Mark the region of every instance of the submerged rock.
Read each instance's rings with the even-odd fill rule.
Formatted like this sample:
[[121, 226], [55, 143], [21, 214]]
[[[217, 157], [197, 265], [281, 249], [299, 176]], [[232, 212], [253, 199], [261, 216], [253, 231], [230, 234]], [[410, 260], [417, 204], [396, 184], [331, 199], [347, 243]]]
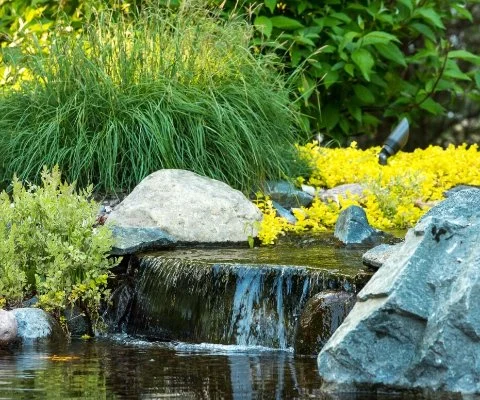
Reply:
[[33, 341], [45, 339], [57, 339], [64, 336], [63, 335], [61, 328], [55, 319], [46, 312], [38, 308], [20, 308], [12, 310], [12, 312], [16, 319], [18, 326], [18, 335], [23, 342]]
[[405, 240], [376, 273], [359, 294], [354, 308], [320, 353], [318, 359], [319, 370], [327, 390], [336, 391], [370, 388], [415, 388], [466, 393], [480, 393], [480, 307], [480, 209], [480, 190], [464, 190], [455, 194], [427, 213], [414, 229], [409, 230]]
[[371, 244], [380, 242], [384, 236], [383, 232], [376, 230], [369, 225], [366, 214], [363, 208], [353, 205], [342, 211], [339, 216], [335, 225], [334, 236], [339, 240], [346, 245]]
[[204, 243], [247, 242], [248, 238], [257, 236], [258, 224], [262, 217], [258, 208], [247, 199], [241, 192], [230, 187], [225, 183], [184, 170], [166, 169], [153, 173], [145, 178], [111, 213], [106, 224], [112, 224], [119, 227], [158, 228], [178, 242], [187, 243]]
[[308, 300], [301, 314], [297, 329], [294, 348], [297, 355], [317, 355], [335, 331], [341, 324], [352, 308], [355, 302], [355, 294], [342, 291], [324, 291], [315, 295]]
[[12, 344], [16, 339], [17, 335], [18, 325], [14, 314], [10, 311], [0, 310], [0, 348]]

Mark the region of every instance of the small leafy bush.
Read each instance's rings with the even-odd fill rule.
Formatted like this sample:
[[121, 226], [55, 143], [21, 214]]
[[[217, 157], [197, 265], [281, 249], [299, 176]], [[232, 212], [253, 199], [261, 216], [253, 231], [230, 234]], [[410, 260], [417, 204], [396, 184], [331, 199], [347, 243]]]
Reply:
[[48, 48], [38, 46], [19, 62], [29, 72], [14, 90], [7, 90], [0, 98], [1, 180], [14, 174], [33, 181], [43, 166], [58, 164], [68, 179], [84, 186], [91, 181], [106, 192], [131, 188], [152, 171], [164, 168], [186, 169], [224, 181], [237, 188], [246, 190], [266, 177], [279, 178], [288, 172], [294, 142], [300, 139], [296, 126], [297, 118], [289, 99], [290, 93], [283, 76], [277, 72], [273, 59], [267, 56], [253, 56], [248, 48], [252, 30], [244, 21], [222, 19], [206, 10], [186, 2], [176, 10], [145, 6], [139, 15], [128, 16], [107, 10], [98, 13], [91, 24], [86, 24], [81, 31], [70, 32], [60, 25], [51, 33]]
[[378, 165], [379, 146], [364, 150], [358, 149], [355, 142], [348, 148], [337, 149], [320, 147], [314, 142], [298, 148], [301, 157], [311, 165], [312, 173], [309, 179], [299, 178], [298, 183], [307, 183], [317, 189], [334, 187], [348, 183], [361, 183], [365, 188], [362, 196], [348, 195], [335, 201], [323, 202], [317, 197], [309, 208], [303, 207], [292, 210], [298, 221], [293, 225], [287, 223], [285, 219], [278, 217], [268, 198], [260, 197], [256, 202], [265, 215], [260, 227], [259, 236], [263, 244], [273, 244], [278, 236], [288, 232], [318, 232], [332, 229], [340, 212], [351, 205], [359, 205], [365, 209], [370, 224], [379, 229], [403, 229], [412, 227], [429, 208], [444, 198], [445, 191], [459, 184], [466, 184], [480, 186], [480, 157], [477, 145], [450, 146], [445, 149], [438, 146], [429, 146], [426, 150], [418, 149], [413, 152], [401, 152], [390, 158], [387, 166]]
[[94, 227], [98, 206], [94, 201], [90, 200], [92, 187], [77, 193], [74, 185], [62, 183], [59, 168], [55, 167], [50, 171], [44, 169], [41, 175], [41, 185], [24, 185], [17, 178], [13, 179], [11, 196], [4, 191], [0, 195], [0, 298], [5, 305], [12, 306], [19, 304], [25, 297], [36, 294], [39, 300], [39, 306], [59, 316], [60, 311], [76, 304], [87, 314], [94, 326], [97, 321], [100, 302], [108, 293], [107, 284], [110, 269], [116, 260], [106, 258], [113, 243], [111, 232], [106, 226]]
[[[425, 114], [438, 115], [446, 113], [446, 106], [469, 91], [478, 100], [480, 71], [467, 67], [480, 65], [480, 57], [471, 53], [461, 46], [461, 39], [451, 43], [446, 28], [449, 21], [463, 19], [472, 22], [472, 16], [466, 4], [476, 2], [433, 0], [406, 0], [386, 2], [382, 0], [313, 1], [305, 0], [266, 0], [259, 2], [247, 0], [242, 10], [253, 19], [258, 34], [254, 43], [258, 49], [274, 47], [290, 71], [302, 70], [297, 79], [297, 98], [302, 104], [306, 117], [304, 121], [313, 132], [325, 133], [336, 142], [343, 144], [348, 136], [366, 133], [373, 134], [386, 118], [394, 119], [408, 115], [412, 121], [419, 119]], [[239, 2], [227, 0], [226, 9], [233, 10]]]

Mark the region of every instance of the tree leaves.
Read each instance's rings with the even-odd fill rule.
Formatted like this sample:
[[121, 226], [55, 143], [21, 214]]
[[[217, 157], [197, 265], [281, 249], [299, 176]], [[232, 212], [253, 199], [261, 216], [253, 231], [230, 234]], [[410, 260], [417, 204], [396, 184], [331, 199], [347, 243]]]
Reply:
[[353, 61], [361, 71], [364, 77], [368, 81], [370, 81], [370, 73], [375, 63], [374, 59], [370, 52], [363, 48], [359, 48], [352, 53], [351, 57]]

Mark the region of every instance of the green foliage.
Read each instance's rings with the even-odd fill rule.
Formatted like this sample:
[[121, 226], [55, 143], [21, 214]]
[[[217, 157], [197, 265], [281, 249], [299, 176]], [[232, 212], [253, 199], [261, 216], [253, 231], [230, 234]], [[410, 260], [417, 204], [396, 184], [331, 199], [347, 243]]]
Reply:
[[[273, 47], [283, 58], [290, 70], [295, 72], [298, 91], [297, 99], [301, 102], [306, 117], [304, 121], [310, 130], [325, 133], [338, 142], [343, 142], [346, 136], [364, 133], [374, 133], [381, 122], [387, 117], [400, 118], [407, 115], [414, 119], [425, 113], [436, 115], [445, 113], [445, 104], [471, 89], [478, 93], [480, 74], [474, 71], [465, 72], [458, 65], [466, 62], [476, 66], [480, 65], [480, 57], [462, 49], [454, 49], [447, 40], [446, 22], [455, 18], [473, 21], [465, 1], [425, 0], [421, 1], [407, 0], [388, 2], [382, 0], [354, 1], [265, 0], [258, 6], [253, 8], [254, 1], [243, 1], [247, 15], [251, 16], [257, 31], [257, 38], [254, 44], [260, 49]], [[226, 1], [226, 10], [233, 10], [238, 2], [230, 0]]]
[[81, 32], [68, 32], [60, 26], [50, 35], [50, 45], [45, 49], [39, 45], [20, 63], [27, 71], [19, 84], [0, 97], [0, 144], [2, 148], [0, 177], [4, 179], [14, 173], [23, 178], [34, 179], [43, 165], [58, 164], [69, 180], [76, 180], [80, 186], [92, 181], [101, 189], [111, 191], [131, 188], [149, 173], [162, 168], [182, 168], [225, 181], [238, 188], [246, 190], [253, 184], [266, 177], [275, 178], [285, 176], [293, 150], [292, 144], [299, 139], [295, 126], [296, 118], [289, 101], [290, 93], [282, 76], [276, 72], [274, 61], [267, 56], [254, 56], [248, 51], [251, 29], [245, 22], [236, 20], [224, 21], [205, 10], [185, 4], [176, 11], [145, 7], [137, 17], [127, 17], [107, 11], [100, 12]]
[[78, 305], [90, 317], [94, 326], [98, 318], [98, 310], [101, 300], [108, 294], [107, 285], [108, 271], [115, 261], [106, 257], [113, 243], [111, 232], [106, 226], [94, 227], [98, 205], [90, 199], [92, 187], [77, 193], [74, 186], [63, 183], [57, 166], [50, 172], [44, 168], [41, 178], [41, 186], [30, 185], [25, 186], [18, 179], [14, 178], [11, 198], [4, 190], [0, 195], [0, 292], [4, 301], [11, 305], [15, 305], [27, 295], [34, 293], [39, 297], [39, 306], [56, 314], [67, 306]]

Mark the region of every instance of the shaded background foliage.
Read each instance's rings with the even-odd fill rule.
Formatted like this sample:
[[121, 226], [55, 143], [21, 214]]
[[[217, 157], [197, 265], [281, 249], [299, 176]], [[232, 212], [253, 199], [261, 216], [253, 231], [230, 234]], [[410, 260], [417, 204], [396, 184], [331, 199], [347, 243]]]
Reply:
[[[425, 146], [430, 143], [473, 142], [477, 140], [478, 126], [480, 72], [474, 68], [480, 64], [480, 59], [472, 54], [478, 52], [479, 42], [477, 25], [480, 18], [479, 1], [411, 0], [390, 1], [374, 0], [353, 1], [343, 0], [310, 1], [306, 0], [266, 0], [262, 1], [210, 0], [212, 4], [222, 7], [226, 14], [241, 13], [255, 24], [258, 33], [252, 44], [254, 51], [275, 51], [284, 63], [287, 72], [296, 73], [297, 100], [301, 105], [304, 116], [303, 121], [313, 135], [321, 133], [337, 144], [346, 144], [353, 135], [363, 145], [380, 142], [399, 118], [407, 115], [414, 125], [409, 147]], [[145, 3], [141, 0], [120, 1], [110, 0], [29, 0], [0, 0], [0, 41], [10, 41], [22, 32], [19, 16], [30, 30], [43, 29], [62, 12], [68, 15], [74, 28], [79, 28], [93, 8], [114, 7], [124, 11], [133, 10]], [[180, 0], [157, 0], [155, 4], [176, 6]]]

